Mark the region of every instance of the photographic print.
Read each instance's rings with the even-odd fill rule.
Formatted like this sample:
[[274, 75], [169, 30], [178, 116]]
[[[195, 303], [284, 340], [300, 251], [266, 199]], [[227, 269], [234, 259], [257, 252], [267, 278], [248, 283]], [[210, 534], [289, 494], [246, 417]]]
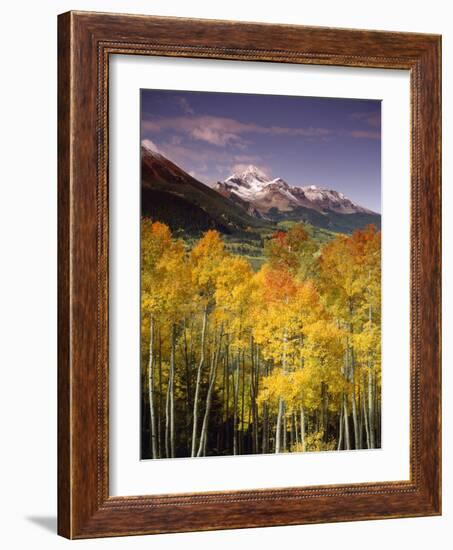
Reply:
[[369, 100], [142, 89], [141, 98], [141, 459], [153, 459], [353, 450], [380, 448], [381, 438], [381, 101]]

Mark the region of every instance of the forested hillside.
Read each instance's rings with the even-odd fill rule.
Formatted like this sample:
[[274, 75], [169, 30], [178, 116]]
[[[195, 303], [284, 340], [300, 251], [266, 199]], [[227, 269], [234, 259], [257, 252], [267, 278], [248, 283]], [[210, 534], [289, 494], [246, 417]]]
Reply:
[[312, 239], [302, 224], [290, 225], [286, 231], [276, 231], [265, 243], [265, 262], [255, 272], [246, 257], [232, 253], [217, 230], [209, 230], [189, 245], [173, 235], [166, 224], [143, 219], [141, 254], [142, 300], [141, 307], [142, 443], [142, 458], [159, 458], [375, 448], [380, 446], [381, 328], [380, 233], [373, 225], [354, 232], [351, 236], [339, 235], [322, 244]]

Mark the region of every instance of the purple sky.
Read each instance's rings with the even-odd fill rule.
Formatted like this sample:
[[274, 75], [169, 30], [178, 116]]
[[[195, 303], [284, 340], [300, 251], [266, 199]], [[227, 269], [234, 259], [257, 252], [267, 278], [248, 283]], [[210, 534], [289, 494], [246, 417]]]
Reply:
[[381, 212], [381, 102], [376, 100], [342, 99], [285, 96], [151, 90], [141, 90], [141, 139], [150, 139], [163, 154], [202, 182], [209, 183], [223, 179], [253, 163], [272, 177], [281, 177], [291, 185], [315, 185], [340, 191], [359, 204], [377, 212]]

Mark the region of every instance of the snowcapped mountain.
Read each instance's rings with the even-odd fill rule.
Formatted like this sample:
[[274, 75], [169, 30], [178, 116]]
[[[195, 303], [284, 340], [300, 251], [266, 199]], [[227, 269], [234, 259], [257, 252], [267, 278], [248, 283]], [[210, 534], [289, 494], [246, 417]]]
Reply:
[[349, 214], [354, 213], [363, 213], [374, 214], [374, 212], [359, 205], [351, 200], [342, 193], [338, 191], [321, 188], [314, 185], [300, 188], [305, 196], [305, 198], [309, 200], [313, 206], [316, 206], [323, 211], [327, 210], [339, 213]]
[[211, 186], [199, 181], [169, 159], [149, 139], [141, 142], [141, 190], [142, 214], [164, 222], [174, 230], [183, 229], [189, 233], [197, 234], [211, 228], [216, 229], [226, 234], [259, 235], [261, 231], [272, 231], [280, 221], [287, 220], [306, 223], [335, 232], [348, 233], [372, 223], [380, 229], [380, 216], [354, 203], [341, 193], [333, 190], [323, 189], [314, 186], [304, 187], [291, 186], [281, 178], [271, 178], [255, 166], [250, 166], [245, 170]]
[[257, 236], [260, 230], [271, 230], [274, 224], [270, 221], [262, 219], [258, 216], [248, 214], [244, 204], [240, 205], [222, 196], [213, 189], [196, 179], [170, 160], [149, 140], [143, 140], [141, 144], [141, 201], [142, 215], [164, 222], [173, 230], [183, 229], [190, 234], [198, 234], [209, 229], [215, 229], [226, 234], [249, 231]]
[[232, 175], [222, 182], [217, 182], [215, 189], [224, 196], [240, 203], [246, 202], [248, 211], [255, 210], [264, 216], [273, 208], [282, 213], [290, 212], [301, 207], [315, 210], [320, 213], [334, 212], [340, 214], [375, 214], [375, 213], [355, 203], [340, 192], [334, 190], [321, 188], [314, 185], [303, 187], [291, 186], [281, 178], [269, 178], [262, 170], [250, 164], [242, 173]]

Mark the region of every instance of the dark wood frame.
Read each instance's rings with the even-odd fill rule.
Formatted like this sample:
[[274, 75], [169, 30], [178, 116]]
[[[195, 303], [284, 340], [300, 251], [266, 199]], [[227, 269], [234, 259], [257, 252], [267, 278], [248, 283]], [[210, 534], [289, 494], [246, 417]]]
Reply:
[[[59, 260], [58, 433], [58, 533], [69, 538], [79, 538], [386, 518], [437, 515], [441, 513], [441, 423], [440, 326], [441, 260], [440, 256], [441, 198], [441, 138], [440, 121], [441, 99], [441, 37], [432, 35], [339, 29], [80, 12], [70, 12], [59, 16], [58, 39], [59, 54], [58, 201]], [[152, 496], [110, 497], [108, 487], [108, 61], [111, 54], [188, 57], [398, 69], [410, 70], [411, 96], [411, 422], [410, 481]]]

